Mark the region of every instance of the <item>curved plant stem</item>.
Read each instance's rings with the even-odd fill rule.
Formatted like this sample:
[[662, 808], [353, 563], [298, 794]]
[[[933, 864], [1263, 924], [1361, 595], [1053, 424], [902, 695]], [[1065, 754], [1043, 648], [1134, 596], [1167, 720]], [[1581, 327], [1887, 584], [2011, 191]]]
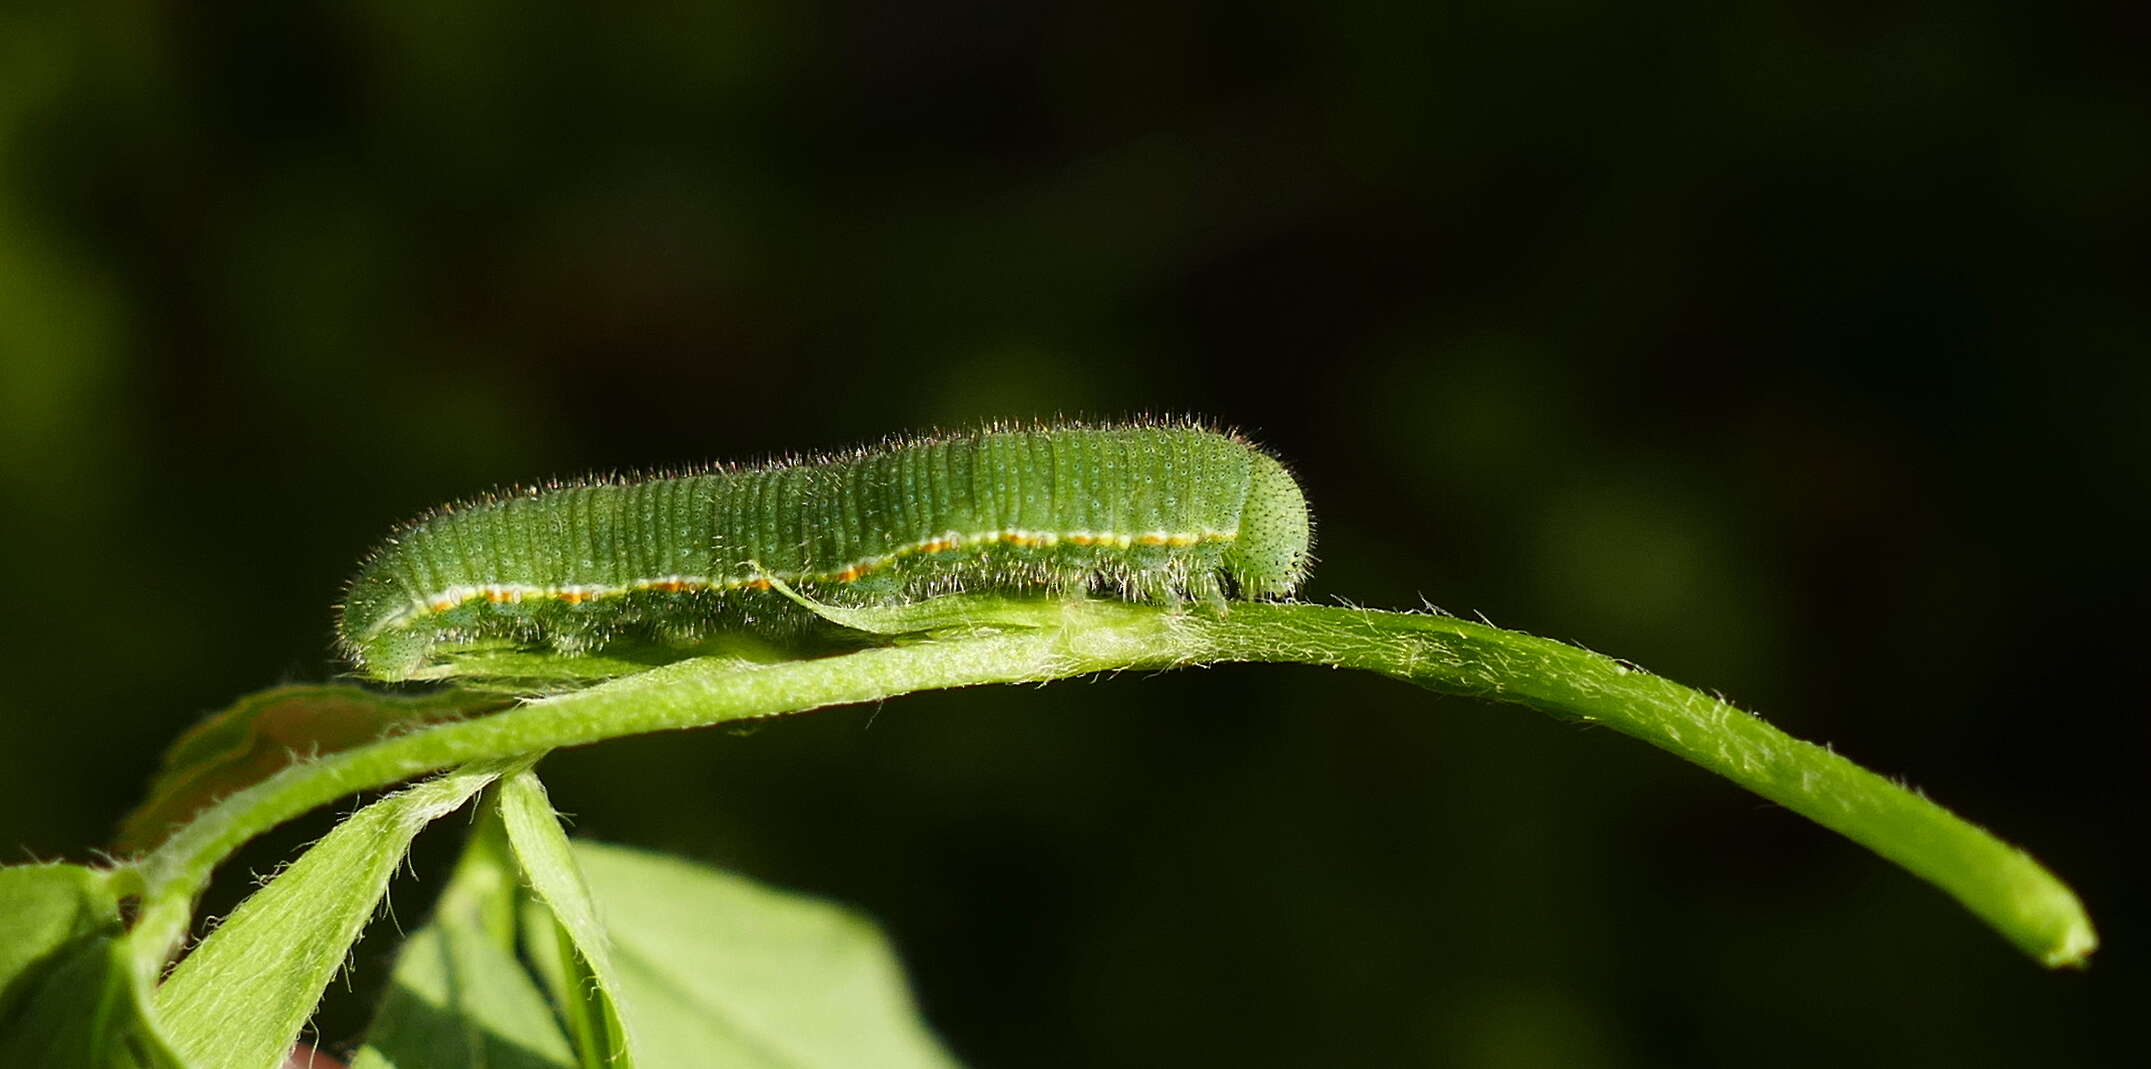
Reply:
[[1177, 614], [1147, 606], [1098, 601], [980, 603], [968, 618], [979, 625], [835, 656], [764, 664], [709, 658], [685, 660], [489, 716], [432, 726], [287, 769], [214, 805], [138, 863], [147, 888], [137, 934], [140, 968], [153, 973], [185, 934], [193, 900], [218, 860], [259, 831], [333, 799], [459, 764], [651, 731], [688, 728], [946, 687], [1051, 680], [1093, 672], [1236, 661], [1292, 662], [1369, 670], [1442, 692], [1520, 703], [1565, 718], [1600, 723], [1688, 759], [1851, 838], [1947, 891], [1997, 931], [2049, 967], [2082, 963], [2097, 941], [2075, 894], [2028, 856], [1912, 792], [1821, 747], [1794, 739], [1722, 701], [1572, 645], [1446, 617], [1296, 604], [1242, 604], [1225, 615]]

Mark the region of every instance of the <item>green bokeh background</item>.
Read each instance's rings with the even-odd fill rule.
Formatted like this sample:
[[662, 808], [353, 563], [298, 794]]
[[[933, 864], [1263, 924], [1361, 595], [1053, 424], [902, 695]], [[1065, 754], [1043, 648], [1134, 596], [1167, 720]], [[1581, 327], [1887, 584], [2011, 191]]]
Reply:
[[[2126, 5], [1199, 5], [641, 5], [601, 14], [505, 4], [228, 5], [18, 4], [0, 19], [0, 551], [8, 563], [0, 726], [0, 842], [15, 859], [92, 856], [185, 723], [256, 687], [330, 677], [328, 607], [355, 558], [397, 518], [502, 481], [844, 445], [907, 429], [1043, 414], [1203, 413], [1247, 430], [1296, 465], [1321, 521], [1314, 598], [1445, 609], [1588, 645], [1733, 697], [2029, 845], [2082, 890], [2108, 941], [2088, 975], [2044, 975], [1930, 889], [1813, 826], [1614, 734], [1310, 668], [1254, 667], [928, 695], [724, 732], [623, 740], [550, 759], [547, 780], [583, 835], [672, 850], [861, 906], [890, 926], [932, 1023], [975, 1065], [2083, 1065], [2121, 1058], [2144, 1002], [2142, 579], [2151, 372], [2141, 279], [2151, 161], [2145, 18]], [[358, 1034], [396, 933], [380, 925], [320, 1018], [332, 1050]], [[263, 871], [326, 826], [322, 815], [276, 835], [238, 866]], [[430, 836], [415, 865], [437, 878], [454, 831]], [[396, 888], [400, 923], [424, 916], [425, 882]]]

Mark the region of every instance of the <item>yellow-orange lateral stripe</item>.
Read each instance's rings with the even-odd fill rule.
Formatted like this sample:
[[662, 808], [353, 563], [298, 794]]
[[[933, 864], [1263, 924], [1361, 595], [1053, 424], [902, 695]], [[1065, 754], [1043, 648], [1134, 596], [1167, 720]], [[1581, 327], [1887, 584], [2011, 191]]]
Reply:
[[[1193, 533], [1154, 531], [1137, 534], [1081, 531], [1069, 532], [1037, 532], [1021, 530], [999, 530], [972, 534], [951, 532], [908, 545], [880, 556], [851, 563], [838, 571], [808, 576], [782, 577], [790, 581], [849, 583], [907, 556], [938, 553], [998, 542], [1029, 548], [1048, 548], [1062, 541], [1079, 546], [1129, 547], [1134, 546], [1188, 547], [1207, 542], [1235, 540], [1237, 532], [1202, 531]], [[401, 616], [382, 622], [385, 628], [412, 616], [448, 611], [470, 601], [482, 599], [493, 604], [518, 603], [528, 598], [542, 598], [577, 604], [639, 591], [674, 593], [711, 590], [771, 589], [769, 578], [759, 576], [719, 579], [678, 575], [632, 581], [621, 586], [581, 585], [556, 588], [506, 584], [456, 585], [428, 597]]]

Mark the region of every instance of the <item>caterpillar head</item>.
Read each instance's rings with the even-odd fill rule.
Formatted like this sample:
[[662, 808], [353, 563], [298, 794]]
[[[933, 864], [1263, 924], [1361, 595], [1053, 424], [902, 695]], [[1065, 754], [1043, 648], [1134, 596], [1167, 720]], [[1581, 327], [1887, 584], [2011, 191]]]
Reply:
[[1293, 477], [1280, 462], [1265, 453], [1255, 452], [1251, 464], [1248, 494], [1243, 506], [1239, 535], [1225, 554], [1224, 565], [1246, 596], [1279, 596], [1291, 594], [1303, 582], [1311, 562], [1311, 522], [1304, 494]]

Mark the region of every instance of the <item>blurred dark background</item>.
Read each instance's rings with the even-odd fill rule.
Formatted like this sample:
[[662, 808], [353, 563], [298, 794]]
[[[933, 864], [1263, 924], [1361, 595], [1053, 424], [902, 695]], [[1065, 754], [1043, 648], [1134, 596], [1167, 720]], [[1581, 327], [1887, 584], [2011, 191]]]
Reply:
[[[14, 859], [93, 856], [182, 726], [256, 687], [330, 677], [328, 608], [353, 561], [397, 519], [501, 481], [845, 445], [899, 430], [1041, 414], [1201, 413], [1246, 430], [1297, 466], [1322, 524], [1313, 597], [1445, 609], [1588, 645], [1728, 695], [2025, 843], [2081, 889], [2108, 942], [2088, 974], [2046, 975], [1934, 891], [1809, 823], [1615, 734], [1316, 669], [1254, 667], [928, 695], [724, 732], [623, 740], [550, 759], [548, 781], [582, 834], [676, 851], [860, 906], [890, 927], [931, 1022], [975, 1065], [2077, 1065], [2119, 1059], [2145, 998], [2141, 559], [2147, 485], [2145, 251], [2151, 22], [2137, 5], [1323, 5], [630, 5], [601, 15], [503, 3], [215, 6], [101, 1], [15, 4], [0, 20], [0, 542], [10, 564], [0, 719], [0, 842]], [[329, 1047], [356, 1036], [395, 941], [377, 931], [320, 1019]], [[247, 856], [260, 871], [327, 825], [318, 816]], [[427, 887], [395, 890], [402, 924], [422, 919]], [[420, 849], [425, 874], [455, 849], [448, 829]]]

